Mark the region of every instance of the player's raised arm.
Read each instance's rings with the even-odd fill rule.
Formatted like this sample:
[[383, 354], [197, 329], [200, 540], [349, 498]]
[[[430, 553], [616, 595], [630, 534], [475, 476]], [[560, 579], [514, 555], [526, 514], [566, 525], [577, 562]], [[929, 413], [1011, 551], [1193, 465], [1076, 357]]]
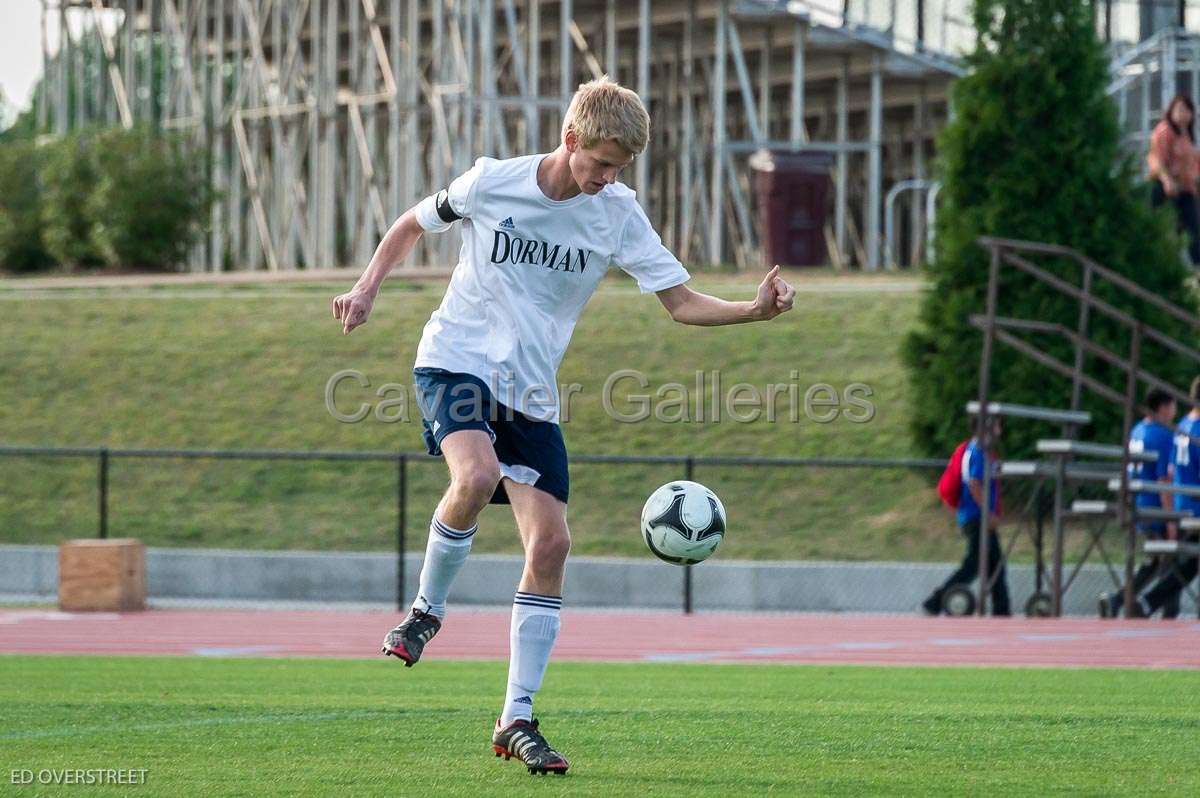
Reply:
[[383, 237], [366, 269], [351, 290], [336, 297], [333, 301], [334, 318], [343, 322], [344, 335], [366, 322], [381, 284], [395, 264], [407, 257], [423, 233], [423, 229], [417, 219], [417, 205], [399, 217]]
[[400, 216], [384, 236], [365, 271], [350, 291], [335, 298], [333, 302], [334, 318], [343, 321], [343, 334], [347, 334], [355, 328], [366, 322], [381, 284], [395, 264], [407, 257], [424, 232], [442, 232], [449, 229], [456, 221], [470, 217], [474, 186], [488, 159], [479, 159], [472, 168], [455, 179], [448, 188], [427, 197]]
[[779, 276], [780, 268], [778, 264], [770, 270], [759, 285], [755, 299], [746, 301], [728, 301], [693, 290], [686, 285], [691, 276], [676, 257], [665, 246], [640, 207], [634, 203], [619, 236], [613, 257], [614, 263], [635, 278], [643, 293], [655, 293], [675, 321], [695, 326], [716, 326], [771, 319], [792, 308], [795, 289]]
[[684, 284], [678, 285], [656, 292], [659, 299], [675, 321], [685, 324], [700, 326], [716, 326], [771, 319], [793, 308], [795, 289], [778, 275], [781, 268], [777, 265], [767, 273], [758, 288], [756, 298], [751, 301], [730, 301], [695, 291]]

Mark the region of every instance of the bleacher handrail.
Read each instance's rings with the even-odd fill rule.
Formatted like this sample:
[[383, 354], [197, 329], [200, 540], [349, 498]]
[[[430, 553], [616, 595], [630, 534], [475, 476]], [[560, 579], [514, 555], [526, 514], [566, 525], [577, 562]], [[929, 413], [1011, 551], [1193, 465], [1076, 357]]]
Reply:
[[[1091, 415], [1088, 411], [1070, 410], [1064, 410], [1012, 403], [988, 402], [987, 414], [1079, 425], [1086, 425], [1091, 423]], [[978, 401], [972, 400], [967, 403], [966, 410], [969, 415], [978, 415], [980, 407]]]
[[[1200, 496], [1200, 489], [1131, 480], [1128, 467], [1136, 458], [1126, 445], [1136, 418], [1139, 384], [1162, 388], [1179, 401], [1188, 402], [1188, 393], [1141, 367], [1143, 341], [1151, 341], [1200, 365], [1200, 352], [1094, 294], [1100, 280], [1123, 294], [1184, 324], [1193, 331], [1200, 331], [1200, 317], [1152, 292], [1072, 248], [1062, 245], [983, 235], [977, 242], [990, 252], [985, 315], [971, 315], [967, 321], [984, 333], [978, 400], [980, 420], [986, 421], [990, 395], [993, 343], [999, 341], [1072, 382], [1070, 410], [1079, 410], [1082, 389], [1086, 388], [1123, 409], [1121, 444], [1110, 447], [1089, 448], [1069, 445], [1057, 455], [1052, 582], [1052, 614], [1060, 615], [1064, 588], [1062, 566], [1064, 522], [1063, 489], [1068, 463], [1076, 454], [1098, 455], [1103, 452], [1120, 459], [1120, 474], [1107, 484], [1117, 495], [1117, 519], [1126, 536], [1126, 606], [1132, 606], [1132, 580], [1138, 546], [1131, 497], [1137, 492], [1153, 491]], [[1078, 301], [1078, 317], [1074, 331], [1058, 320], [1020, 319], [1000, 316], [997, 311], [1002, 269], [1006, 266], [1019, 270], [1061, 295]], [[1128, 354], [1117, 354], [1092, 340], [1089, 329], [1093, 310], [1130, 330]], [[1074, 364], [1068, 365], [1031, 342], [1015, 335], [1013, 331], [1059, 335], [1073, 343]], [[1088, 356], [1117, 367], [1124, 375], [1123, 391], [1085, 374], [1084, 366]], [[1064, 259], [1082, 267], [1079, 286], [1030, 261], [1032, 255]], [[985, 550], [980, 554], [979, 612], [985, 611], [988, 567]], [[990, 469], [984, 477], [984, 512], [988, 511]], [[1063, 438], [1074, 439], [1074, 428], [1066, 424]], [[985, 544], [982, 526], [980, 545]]]
[[1103, 458], [1120, 459], [1126, 456], [1130, 459], [1145, 462], [1153, 462], [1158, 459], [1158, 455], [1151, 451], [1135, 451], [1130, 448], [1118, 445], [1101, 444], [1064, 439], [1043, 439], [1036, 442], [1036, 450], [1040, 453], [1058, 455], [1083, 455]]
[[[1132, 280], [1098, 263], [1091, 258], [1070, 247], [1033, 241], [987, 236], [981, 236], [977, 242], [986, 249], [994, 247], [1011, 250], [1022, 250], [1039, 254], [1070, 258], [1086, 268], [1140, 299], [1150, 303], [1200, 331], [1200, 318], [1180, 307], [1147, 290]], [[1091, 301], [1096, 304], [1096, 298], [1092, 296]]]

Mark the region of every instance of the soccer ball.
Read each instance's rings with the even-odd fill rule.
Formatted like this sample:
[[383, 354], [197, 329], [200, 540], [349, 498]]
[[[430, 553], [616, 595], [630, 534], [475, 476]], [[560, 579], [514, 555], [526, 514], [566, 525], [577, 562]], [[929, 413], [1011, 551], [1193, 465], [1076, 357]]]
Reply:
[[689, 565], [701, 562], [713, 554], [723, 538], [726, 528], [726, 513], [721, 502], [713, 492], [703, 485], [692, 481], [678, 480], [663, 485], [651, 494], [643, 508], [641, 516], [641, 528], [644, 539], [651, 552], [664, 561], [679, 565]]

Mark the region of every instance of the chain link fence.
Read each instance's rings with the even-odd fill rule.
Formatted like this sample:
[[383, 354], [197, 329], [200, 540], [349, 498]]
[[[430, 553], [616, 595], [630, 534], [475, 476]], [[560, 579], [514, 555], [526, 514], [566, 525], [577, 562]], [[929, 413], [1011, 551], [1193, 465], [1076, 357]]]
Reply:
[[[166, 600], [393, 602], [404, 608], [415, 589], [430, 516], [448, 480], [440, 458], [405, 452], [0, 447], [0, 543], [7, 544], [0, 555], [0, 594], [24, 583], [32, 595], [53, 593], [53, 545], [77, 537], [134, 537], [149, 546], [149, 595]], [[572, 457], [572, 496], [568, 518], [574, 540], [567, 587], [577, 605], [799, 611], [918, 611], [920, 603], [962, 557], [964, 541], [932, 489], [942, 460], [893, 458], [799, 458], [579, 455]], [[729, 515], [728, 534], [715, 558], [693, 569], [659, 563], [646, 550], [637, 526], [642, 504], [657, 485], [679, 478], [701, 481], [721, 496]], [[1045, 574], [1039, 583], [1038, 551], [1049, 546], [1045, 487], [1035, 480], [1006, 481], [1004, 534], [1015, 612], [1047, 585]], [[503, 603], [520, 576], [520, 542], [508, 508], [490, 507], [483, 514], [471, 557], [451, 599], [467, 603]], [[1094, 612], [1098, 592], [1115, 589], [1123, 570], [1124, 538], [1113, 520], [1067, 527], [1067, 613]]]

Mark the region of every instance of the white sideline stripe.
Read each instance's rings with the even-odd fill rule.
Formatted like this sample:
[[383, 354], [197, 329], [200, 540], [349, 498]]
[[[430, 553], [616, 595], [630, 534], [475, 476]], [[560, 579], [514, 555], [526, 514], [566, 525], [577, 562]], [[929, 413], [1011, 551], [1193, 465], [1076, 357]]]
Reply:
[[948, 637], [928, 638], [919, 640], [875, 641], [848, 641], [790, 646], [752, 647], [730, 650], [667, 652], [642, 655], [641, 661], [670, 663], [745, 660], [777, 656], [811, 654], [830, 652], [880, 649], [885, 650], [904, 650], [919, 646], [958, 647], [981, 645], [1003, 645], [1015, 642], [1048, 643], [1070, 641], [1102, 640], [1106, 638], [1137, 637], [1183, 637], [1184, 645], [1193, 645], [1191, 633], [1200, 633], [1200, 623], [1173, 628], [1155, 629], [1117, 629], [1096, 633], [1023, 633], [1005, 637], [956, 638]]
[[76, 613], [53, 610], [32, 610], [28, 611], [19, 611], [0, 614], [0, 624], [15, 624], [29, 620], [69, 621], [80, 619], [106, 621], [119, 620], [121, 616], [117, 613], [96, 612], [92, 613]]
[[341, 711], [318, 713], [263, 713], [259, 714], [156, 722], [136, 724], [109, 724], [56, 729], [21, 731], [0, 734], [0, 740], [26, 740], [59, 737], [78, 737], [116, 732], [134, 732], [166, 729], [249, 723], [278, 723], [296, 721], [308, 722], [336, 720], [355, 720], [381, 716], [395, 716], [395, 710], [362, 710], [358, 711]]
[[248, 646], [220, 647], [206, 647], [194, 648], [191, 653], [198, 656], [217, 657], [252, 655], [276, 652], [287, 651], [285, 647], [277, 645], [246, 645]]

